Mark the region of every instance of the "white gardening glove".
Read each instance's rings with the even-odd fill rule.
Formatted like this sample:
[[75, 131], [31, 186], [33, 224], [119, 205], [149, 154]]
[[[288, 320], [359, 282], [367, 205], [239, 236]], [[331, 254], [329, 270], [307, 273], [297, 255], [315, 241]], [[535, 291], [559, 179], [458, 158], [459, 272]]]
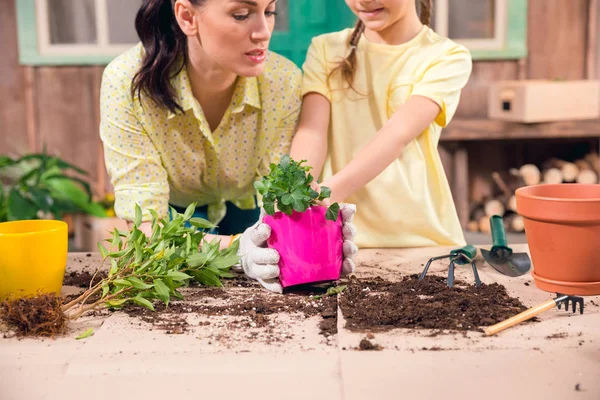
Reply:
[[[238, 253], [244, 273], [250, 278], [256, 280], [264, 287], [268, 290], [278, 293], [282, 293], [282, 287], [279, 281], [279, 269], [278, 264], [280, 256], [278, 252], [274, 249], [268, 248], [266, 243], [271, 233], [271, 229], [267, 224], [263, 223], [263, 219], [265, 212], [261, 209], [260, 217], [256, 224], [246, 229], [240, 238], [240, 245]], [[352, 204], [341, 204], [340, 209], [342, 217], [343, 251], [344, 258], [342, 268], [342, 275], [347, 275], [355, 271], [355, 266], [353, 258], [358, 249], [353, 240], [356, 233], [356, 229], [352, 222], [353, 217], [356, 211], [356, 206]]]
[[246, 229], [240, 238], [240, 245], [238, 253], [242, 267], [245, 273], [249, 278], [257, 280], [260, 284], [268, 290], [278, 293], [282, 293], [282, 287], [278, 279], [280, 271], [278, 265], [280, 257], [278, 252], [274, 249], [268, 248], [266, 243], [271, 234], [271, 227], [263, 222], [265, 211], [261, 208], [259, 219], [254, 225]]
[[340, 205], [340, 209], [342, 217], [342, 234], [344, 242], [343, 245], [343, 257], [344, 257], [342, 269], [342, 275], [347, 275], [353, 273], [355, 270], [355, 264], [353, 259], [358, 250], [357, 246], [354, 243], [354, 238], [356, 234], [356, 229], [352, 221], [356, 211], [356, 207], [354, 204], [342, 203]]

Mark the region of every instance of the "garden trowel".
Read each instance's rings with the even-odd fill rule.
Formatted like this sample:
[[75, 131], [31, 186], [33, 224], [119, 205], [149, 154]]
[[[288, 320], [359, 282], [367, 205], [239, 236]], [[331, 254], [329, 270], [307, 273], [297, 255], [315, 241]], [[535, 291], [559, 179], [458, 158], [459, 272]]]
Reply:
[[508, 246], [502, 217], [498, 215], [493, 215], [490, 219], [493, 246], [489, 251], [481, 248], [481, 252], [486, 262], [492, 266], [496, 270], [502, 274], [512, 277], [520, 276], [528, 272], [531, 266], [531, 261], [528, 253], [513, 253], [512, 249]]

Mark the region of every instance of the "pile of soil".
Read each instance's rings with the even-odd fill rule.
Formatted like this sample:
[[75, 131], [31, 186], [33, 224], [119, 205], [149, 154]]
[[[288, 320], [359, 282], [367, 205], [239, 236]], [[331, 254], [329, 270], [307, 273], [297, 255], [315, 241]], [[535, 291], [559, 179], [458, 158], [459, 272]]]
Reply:
[[340, 306], [346, 322], [346, 328], [354, 332], [371, 331], [385, 331], [397, 328], [426, 329], [460, 331], [482, 331], [480, 327], [492, 325], [515, 315], [527, 309], [518, 299], [509, 296], [505, 287], [495, 283], [478, 287], [457, 280], [453, 288], [448, 288], [444, 277], [429, 275], [419, 282], [418, 275], [410, 275], [397, 282], [391, 282], [380, 279], [365, 280], [351, 279], [340, 300]]
[[61, 298], [53, 294], [43, 294], [35, 297], [31, 297], [10, 301], [5, 301], [0, 303], [0, 320], [4, 321], [7, 325], [15, 331], [18, 336], [39, 336], [52, 337], [66, 332], [66, 318], [61, 308], [62, 303]]

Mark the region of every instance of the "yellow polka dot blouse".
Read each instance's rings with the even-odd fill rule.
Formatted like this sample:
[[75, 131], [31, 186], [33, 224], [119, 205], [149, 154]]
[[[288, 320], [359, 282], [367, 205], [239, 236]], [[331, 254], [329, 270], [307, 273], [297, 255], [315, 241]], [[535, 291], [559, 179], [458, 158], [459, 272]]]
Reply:
[[131, 98], [131, 82], [141, 63], [143, 49], [139, 44], [112, 61], [104, 71], [101, 88], [101, 118], [100, 135], [103, 143], [105, 162], [115, 193], [115, 214], [121, 218], [133, 221], [136, 203], [142, 208], [144, 221], [150, 220], [149, 208], [164, 216], [168, 215], [168, 204], [184, 207], [195, 201], [199, 206], [208, 205], [208, 217], [213, 222], [218, 224], [226, 214], [225, 202], [230, 201], [243, 209], [255, 208], [253, 181], [268, 173], [269, 163], [278, 161], [280, 156], [288, 152], [301, 106], [301, 71], [290, 61], [274, 53], [269, 54], [262, 76], [251, 78], [240, 77], [237, 81], [232, 100], [217, 130], [211, 131], [198, 102], [193, 95], [185, 67], [172, 81], [178, 102], [185, 112], [175, 114], [157, 106], [148, 98]]

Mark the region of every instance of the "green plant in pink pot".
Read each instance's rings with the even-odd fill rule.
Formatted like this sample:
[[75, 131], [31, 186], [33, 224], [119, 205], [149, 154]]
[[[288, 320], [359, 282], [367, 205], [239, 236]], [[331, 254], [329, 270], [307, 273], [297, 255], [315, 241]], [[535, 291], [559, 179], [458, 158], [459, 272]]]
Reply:
[[298, 162], [285, 155], [278, 164], [271, 164], [269, 174], [255, 183], [255, 188], [262, 197], [263, 207], [259, 221], [242, 235], [240, 249], [244, 270], [249, 277], [256, 279], [267, 289], [277, 292], [282, 292], [283, 288], [304, 284], [338, 280], [342, 274], [354, 272], [354, 263], [352, 259], [357, 250], [352, 240], [356, 231], [352, 222], [356, 209], [354, 205], [334, 203], [324, 207], [320, 202], [330, 197], [330, 190], [325, 187], [320, 187], [320, 193], [312, 188], [313, 178], [309, 173], [310, 167], [303, 165], [305, 160]]

